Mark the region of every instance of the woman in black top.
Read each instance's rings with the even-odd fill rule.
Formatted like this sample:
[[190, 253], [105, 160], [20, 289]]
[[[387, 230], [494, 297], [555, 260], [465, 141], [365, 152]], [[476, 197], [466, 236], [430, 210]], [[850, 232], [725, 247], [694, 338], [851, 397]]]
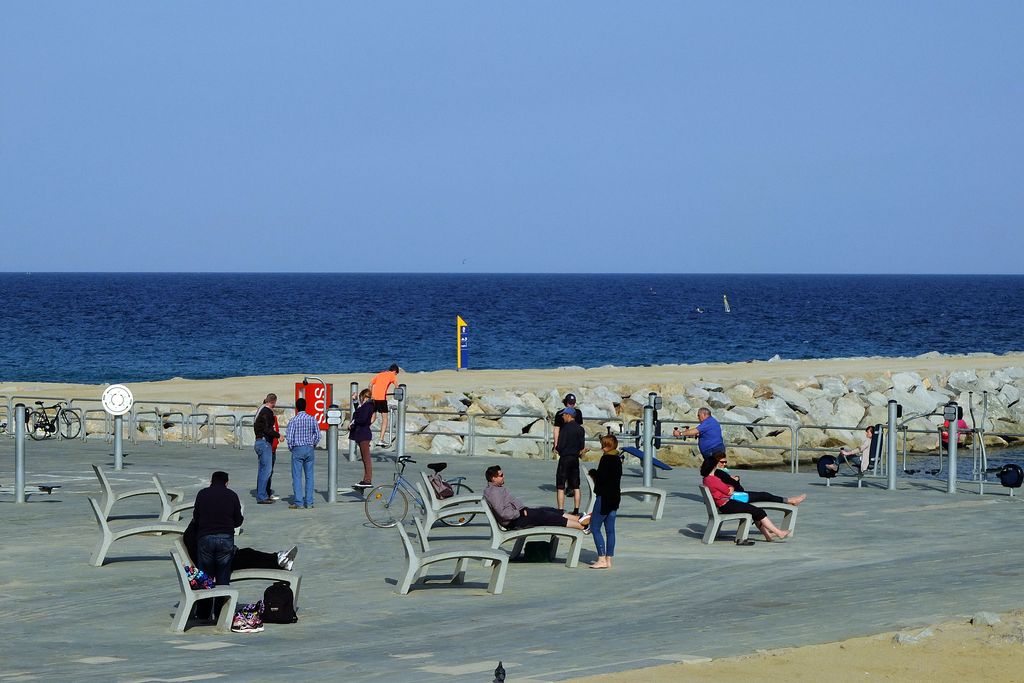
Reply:
[[595, 502], [590, 525], [590, 529], [595, 541], [598, 557], [589, 567], [595, 569], [611, 569], [616, 540], [615, 531], [616, 512], [620, 504], [622, 467], [621, 457], [617, 448], [618, 444], [616, 437], [610, 434], [601, 437], [602, 456], [597, 469], [591, 469], [588, 473], [594, 480]]
[[365, 389], [358, 395], [359, 404], [354, 412], [349, 430], [349, 439], [358, 443], [364, 471], [363, 479], [353, 488], [360, 489], [367, 489], [372, 487], [372, 465], [370, 457], [370, 443], [372, 439], [372, 434], [370, 426], [375, 416], [375, 405], [371, 399], [371, 389]]

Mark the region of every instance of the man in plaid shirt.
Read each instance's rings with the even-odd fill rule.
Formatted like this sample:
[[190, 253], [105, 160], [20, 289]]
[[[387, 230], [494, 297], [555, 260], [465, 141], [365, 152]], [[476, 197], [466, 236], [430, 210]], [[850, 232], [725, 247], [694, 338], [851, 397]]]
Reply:
[[289, 509], [313, 508], [314, 482], [314, 449], [321, 437], [320, 428], [314, 417], [306, 412], [306, 399], [298, 398], [295, 406], [296, 414], [287, 424], [285, 438], [292, 456], [292, 474], [294, 499]]

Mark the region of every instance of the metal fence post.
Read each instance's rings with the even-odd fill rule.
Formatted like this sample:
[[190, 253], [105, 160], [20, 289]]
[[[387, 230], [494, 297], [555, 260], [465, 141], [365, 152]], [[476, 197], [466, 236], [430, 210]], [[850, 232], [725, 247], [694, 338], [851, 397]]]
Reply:
[[[337, 503], [338, 461], [338, 425], [334, 424], [330, 424], [327, 430], [328, 474], [328, 503]], [[340, 414], [336, 405], [332, 403], [327, 410], [334, 412], [335, 410]]]
[[948, 471], [947, 494], [956, 494], [957, 476], [957, 469], [958, 443], [959, 429], [958, 424], [959, 418], [958, 405], [954, 402], [949, 402], [946, 407], [946, 417], [949, 423], [947, 444], [948, 448]]
[[654, 438], [654, 414], [656, 393], [650, 392], [648, 398], [648, 404], [644, 406], [643, 419], [643, 482], [644, 486], [649, 487], [653, 486], [653, 460]]
[[799, 432], [802, 425], [790, 426], [791, 434], [791, 473], [798, 473], [799, 449]]
[[[359, 385], [355, 382], [350, 382], [350, 424], [353, 417], [358, 406], [358, 401]], [[347, 456], [349, 462], [357, 462], [357, 457], [356, 453], [357, 449], [357, 445], [354, 440], [349, 439], [348, 453]]]
[[114, 454], [115, 464], [114, 469], [118, 471], [123, 470], [123, 415], [114, 415]]
[[896, 490], [897, 486], [896, 475], [897, 445], [897, 426], [896, 422], [897, 418], [898, 405], [896, 400], [890, 399], [887, 404], [887, 427], [886, 436], [887, 490]]
[[468, 415], [467, 450], [467, 455], [473, 456], [475, 452], [475, 415], [472, 414]]
[[26, 411], [24, 404], [18, 403], [15, 408], [15, 503], [26, 503], [25, 490], [25, 445], [26, 425], [25, 423]]
[[405, 431], [407, 390], [405, 384], [399, 384], [395, 391], [395, 397], [398, 403], [397, 414], [397, 422], [394, 426], [396, 434], [396, 452], [398, 457], [404, 456], [406, 447], [405, 440]]

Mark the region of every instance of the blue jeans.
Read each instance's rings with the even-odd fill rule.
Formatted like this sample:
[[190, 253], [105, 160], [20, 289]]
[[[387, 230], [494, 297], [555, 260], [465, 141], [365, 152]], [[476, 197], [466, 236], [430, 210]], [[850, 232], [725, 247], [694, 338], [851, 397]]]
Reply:
[[[310, 507], [314, 504], [313, 498], [314, 492], [314, 446], [297, 446], [291, 449], [292, 459], [292, 477], [294, 500], [294, 504], [299, 506]], [[303, 483], [303, 475], [305, 480]]]
[[[221, 534], [211, 534], [200, 537], [197, 542], [197, 567], [215, 579], [217, 587], [230, 585], [231, 568], [235, 550], [233, 533], [223, 533]], [[224, 599], [219, 600], [204, 600], [202, 606], [197, 605], [196, 611], [199, 616], [215, 619], [219, 613]]]
[[[601, 504], [601, 496], [596, 496], [594, 508], [591, 519], [590, 527], [596, 546], [598, 556], [605, 556], [610, 557], [614, 556], [615, 542], [615, 527], [616, 511], [612, 511], [607, 515], [600, 514]], [[602, 532], [602, 526], [607, 534], [607, 544], [603, 533]]]
[[235, 552], [234, 538], [232, 533], [223, 533], [219, 534], [209, 534], [199, 538], [197, 544], [197, 563], [199, 568], [215, 579], [217, 586], [230, 585], [230, 580], [232, 560]]
[[271, 443], [262, 438], [255, 440], [254, 449], [258, 457], [258, 474], [256, 492], [257, 502], [269, 499], [268, 487], [268, 483], [272, 470], [272, 464], [273, 456]]

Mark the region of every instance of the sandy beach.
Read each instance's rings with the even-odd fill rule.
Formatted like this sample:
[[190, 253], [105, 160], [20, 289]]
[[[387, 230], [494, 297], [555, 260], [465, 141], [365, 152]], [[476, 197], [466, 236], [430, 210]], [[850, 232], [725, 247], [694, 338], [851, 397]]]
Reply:
[[[890, 372], [917, 372], [923, 374], [961, 370], [985, 371], [1014, 366], [1024, 366], [1024, 353], [998, 355], [980, 353], [956, 356], [933, 354], [907, 358], [872, 357], [800, 360], [754, 361], [744, 363], [581, 368], [402, 372], [399, 377], [412, 394], [437, 394], [447, 392], [476, 392], [493, 389], [532, 391], [571, 390], [579, 387], [611, 384], [638, 389], [655, 384], [672, 385], [703, 379], [723, 382], [743, 379], [760, 382], [783, 379], [800, 379], [815, 375], [857, 376]], [[138, 401], [155, 400], [257, 405], [269, 391], [290, 397], [294, 382], [303, 380], [301, 375], [270, 375], [197, 380], [175, 378], [161, 381], [129, 383]], [[103, 385], [7, 381], [0, 383], [0, 396], [100, 397]], [[352, 381], [365, 387], [378, 368], [355, 374], [320, 375], [326, 382], [334, 384], [336, 390], [346, 389]]]
[[[736, 681], [778, 681], [851, 683], [855, 681], [928, 681], [932, 683], [953, 683], [961, 681], [1024, 681], [1024, 610], [1007, 614], [999, 615], [1000, 621], [990, 626], [984, 623], [971, 624], [969, 618], [938, 624], [928, 628], [886, 633], [833, 643], [759, 652], [748, 655], [702, 662], [672, 664], [618, 673], [573, 679], [575, 683], [665, 683], [679, 680], [713, 683], [732, 683]], [[898, 634], [918, 642], [897, 643]]]

